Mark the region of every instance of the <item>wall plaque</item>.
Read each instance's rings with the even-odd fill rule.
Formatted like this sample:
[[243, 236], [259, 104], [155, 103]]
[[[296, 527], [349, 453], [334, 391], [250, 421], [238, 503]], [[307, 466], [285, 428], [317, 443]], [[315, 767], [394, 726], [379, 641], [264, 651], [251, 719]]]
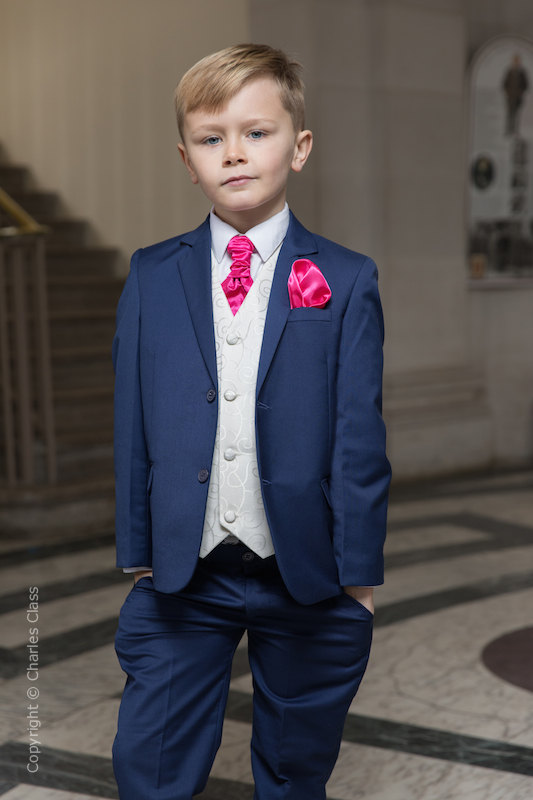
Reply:
[[470, 73], [470, 135], [468, 183], [469, 187], [469, 260], [471, 276], [477, 278], [496, 276], [533, 277], [533, 43], [519, 37], [502, 36], [490, 41], [475, 54]]

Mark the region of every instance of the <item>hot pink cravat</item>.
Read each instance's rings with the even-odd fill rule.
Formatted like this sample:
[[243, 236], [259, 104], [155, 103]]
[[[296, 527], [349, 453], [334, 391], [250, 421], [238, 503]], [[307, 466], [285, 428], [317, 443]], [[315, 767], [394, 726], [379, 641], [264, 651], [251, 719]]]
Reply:
[[245, 235], [236, 235], [229, 242], [227, 248], [229, 254], [232, 259], [231, 270], [227, 278], [221, 284], [229, 303], [233, 315], [236, 314], [253, 283], [250, 272], [250, 268], [251, 256], [255, 248], [252, 242]]

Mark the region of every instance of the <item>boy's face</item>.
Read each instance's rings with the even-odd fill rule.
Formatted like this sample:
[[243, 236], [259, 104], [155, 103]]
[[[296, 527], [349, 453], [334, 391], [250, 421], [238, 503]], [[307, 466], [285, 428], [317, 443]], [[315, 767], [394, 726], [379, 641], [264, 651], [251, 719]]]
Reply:
[[310, 131], [295, 132], [291, 116], [281, 103], [279, 88], [272, 78], [262, 77], [249, 82], [218, 112], [210, 112], [200, 109], [187, 114], [184, 121], [183, 142], [178, 147], [193, 183], [198, 183], [213, 204], [216, 215], [239, 231], [244, 232], [282, 210], [285, 204], [287, 180], [291, 170], [298, 172], [303, 168], [312, 147], [312, 135]]

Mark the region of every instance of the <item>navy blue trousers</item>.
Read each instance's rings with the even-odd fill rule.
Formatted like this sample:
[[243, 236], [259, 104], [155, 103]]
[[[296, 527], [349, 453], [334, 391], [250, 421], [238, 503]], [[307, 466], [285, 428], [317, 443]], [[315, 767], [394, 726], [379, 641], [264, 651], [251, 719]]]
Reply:
[[288, 594], [273, 557], [263, 561], [242, 545], [222, 545], [200, 562], [188, 587], [174, 595], [155, 591], [150, 577], [141, 578], [130, 591], [122, 605], [115, 642], [119, 662], [127, 677], [119, 712], [118, 729], [113, 746], [113, 763], [121, 800], [189, 800], [204, 789], [220, 742], [233, 655], [246, 630], [248, 638], [248, 654], [254, 686], [251, 748], [256, 800], [325, 800], [325, 785], [337, 759], [346, 714], [364, 673], [368, 659], [372, 635], [372, 614], [346, 593], [310, 606], [300, 605]]

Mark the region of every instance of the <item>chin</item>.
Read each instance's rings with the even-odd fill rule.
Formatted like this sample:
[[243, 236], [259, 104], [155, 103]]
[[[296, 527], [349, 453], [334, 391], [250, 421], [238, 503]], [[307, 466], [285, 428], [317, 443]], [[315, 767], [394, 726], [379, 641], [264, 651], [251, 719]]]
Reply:
[[226, 213], [244, 213], [256, 210], [256, 209], [260, 208], [261, 204], [236, 204], [235, 206], [227, 207], [222, 210], [222, 214], [225, 210]]

